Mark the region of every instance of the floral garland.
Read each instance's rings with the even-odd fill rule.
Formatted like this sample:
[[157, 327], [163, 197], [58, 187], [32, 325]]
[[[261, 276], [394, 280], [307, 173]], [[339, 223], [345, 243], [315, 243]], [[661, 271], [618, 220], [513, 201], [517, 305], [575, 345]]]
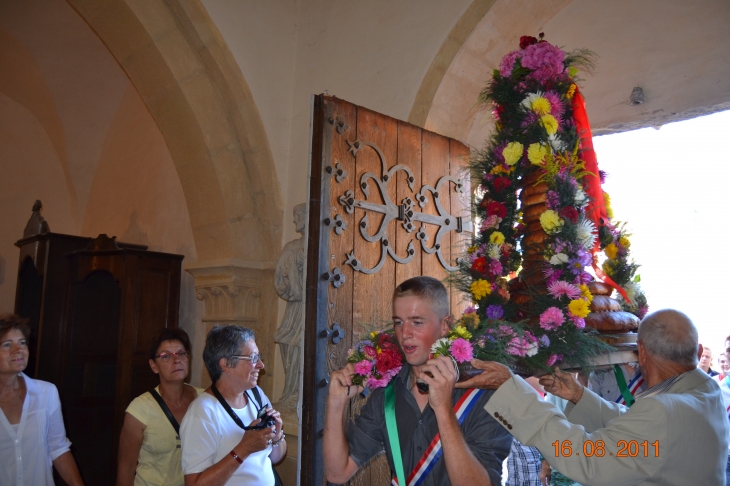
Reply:
[[[496, 129], [486, 147], [472, 163], [473, 177], [481, 181], [474, 213], [482, 222], [466, 259], [451, 279], [459, 288], [472, 296], [474, 306], [466, 310], [460, 322], [481, 336], [477, 341], [475, 356], [504, 362], [519, 356], [527, 367], [534, 370], [551, 366], [565, 359], [584, 366], [590, 357], [607, 349], [591, 330], [584, 330], [592, 296], [586, 284], [595, 279], [587, 270], [593, 261], [597, 235], [608, 258], [602, 270], [620, 285], [629, 286], [630, 301], [622, 300], [623, 307], [640, 316], [647, 311], [646, 300], [637, 285], [636, 265], [628, 260], [628, 239], [623, 229], [608, 222], [598, 229], [590, 217], [588, 179], [597, 176], [586, 169], [581, 150], [581, 138], [575, 124], [572, 101], [578, 90], [576, 83], [578, 68], [592, 68], [592, 54], [584, 49], [568, 53], [545, 41], [541, 38], [521, 37], [519, 49], [506, 54], [480, 98], [481, 103], [494, 105]], [[517, 190], [536, 187], [541, 184], [548, 189], [541, 194], [543, 205], [534, 206], [540, 211], [539, 224], [545, 236], [536, 244], [523, 241], [526, 230]], [[508, 277], [518, 271], [522, 294], [529, 296], [521, 302], [512, 295]], [[535, 275], [535, 267], [542, 273]]]
[[[378, 330], [370, 332], [365, 339], [359, 341], [348, 353], [347, 362], [354, 364], [353, 384], [369, 388], [371, 390], [384, 387], [399, 373], [405, 359], [392, 330]], [[444, 356], [451, 357], [458, 363], [464, 363], [470, 361], [474, 356], [474, 347], [470, 340], [474, 336], [464, 326], [458, 325], [451, 329], [447, 336], [438, 340], [432, 345], [431, 352], [432, 357]]]

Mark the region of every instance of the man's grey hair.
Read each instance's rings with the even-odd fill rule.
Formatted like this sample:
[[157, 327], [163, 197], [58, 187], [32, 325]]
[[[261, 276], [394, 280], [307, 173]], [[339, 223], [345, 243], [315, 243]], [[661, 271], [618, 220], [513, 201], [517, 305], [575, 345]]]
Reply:
[[222, 374], [222, 369], [220, 365], [220, 359], [225, 357], [227, 366], [235, 367], [239, 360], [238, 358], [232, 358], [231, 356], [239, 354], [242, 348], [247, 344], [249, 340], [255, 340], [254, 332], [250, 329], [235, 325], [223, 326], [216, 325], [210, 331], [207, 336], [203, 356], [204, 363], [213, 383], [216, 383], [220, 378]]
[[696, 367], [698, 360], [697, 356], [699, 347], [698, 334], [696, 327], [688, 316], [681, 312], [669, 309], [663, 309], [655, 312], [645, 317], [640, 324], [638, 334], [638, 341], [643, 344], [645, 351], [655, 357], [672, 362], [685, 367]]

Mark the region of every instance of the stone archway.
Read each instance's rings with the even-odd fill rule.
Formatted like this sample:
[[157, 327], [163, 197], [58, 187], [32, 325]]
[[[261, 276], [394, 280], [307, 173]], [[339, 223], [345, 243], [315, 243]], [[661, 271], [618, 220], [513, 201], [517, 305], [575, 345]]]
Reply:
[[[207, 331], [213, 324], [240, 324], [255, 330], [262, 353], [273, 352], [273, 332], [276, 327], [276, 296], [273, 285], [273, 272], [280, 249], [283, 205], [271, 150], [259, 113], [245, 79], [222, 37], [199, 0], [67, 0], [98, 35], [126, 73], [155, 120], [169, 149], [184, 192], [199, 261], [185, 267], [195, 276], [197, 297], [205, 302], [206, 315], [193, 340], [195, 349], [201, 349]], [[273, 376], [260, 380], [266, 393], [272, 393]]]

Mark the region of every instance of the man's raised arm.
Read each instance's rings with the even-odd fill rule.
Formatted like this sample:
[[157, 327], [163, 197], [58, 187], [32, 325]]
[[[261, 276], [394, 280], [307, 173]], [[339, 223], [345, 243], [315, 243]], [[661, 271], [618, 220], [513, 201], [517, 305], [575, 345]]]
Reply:
[[345, 432], [345, 414], [349, 400], [363, 389], [352, 384], [353, 365], [349, 364], [344, 368], [331, 374], [326, 405], [324, 435], [323, 443], [325, 472], [327, 481], [337, 484], [341, 484], [349, 480], [359, 467], [349, 455], [349, 446]]

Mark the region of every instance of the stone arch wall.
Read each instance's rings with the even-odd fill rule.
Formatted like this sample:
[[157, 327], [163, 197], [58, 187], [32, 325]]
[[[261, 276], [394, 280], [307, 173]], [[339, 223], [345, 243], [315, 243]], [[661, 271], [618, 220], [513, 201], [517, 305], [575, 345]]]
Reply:
[[[283, 214], [280, 187], [270, 147], [259, 113], [245, 79], [214, 24], [199, 0], [68, 0], [72, 6], [97, 34], [126, 73], [158, 126], [168, 148], [181, 183], [188, 210], [198, 261], [186, 264], [185, 269], [195, 277], [196, 296], [205, 302], [206, 310], [202, 325], [196, 326], [193, 344], [195, 349], [202, 350], [206, 333], [215, 324], [238, 324], [254, 329], [261, 353], [274, 356], [273, 334], [276, 327], [277, 298], [273, 284], [273, 271], [280, 251]], [[260, 383], [267, 394], [272, 395], [273, 375], [262, 376]], [[203, 369], [202, 375], [192, 377], [194, 382], [207, 386], [209, 378]]]
[[127, 74], [158, 125], [172, 156], [183, 187], [199, 258], [203, 261], [237, 258], [241, 260], [263, 263], [275, 261], [280, 245], [283, 212], [279, 186], [268, 141], [252, 96], [239, 69], [202, 5], [196, 0], [111, 0], [101, 3], [95, 0], [69, 0], [69, 2], [99, 36]]

